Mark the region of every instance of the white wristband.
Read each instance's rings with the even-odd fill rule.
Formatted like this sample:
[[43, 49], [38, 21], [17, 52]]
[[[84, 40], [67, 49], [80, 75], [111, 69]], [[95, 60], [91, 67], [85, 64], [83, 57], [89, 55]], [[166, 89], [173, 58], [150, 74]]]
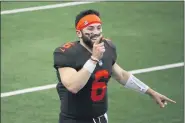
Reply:
[[125, 85], [126, 88], [128, 88], [132, 89], [141, 93], [145, 93], [147, 91], [149, 87], [134, 76], [132, 75], [130, 75], [129, 79], [128, 79], [126, 84]]
[[96, 64], [94, 64], [92, 60], [89, 59], [84, 65], [83, 68], [87, 70], [91, 73], [93, 73], [94, 70], [96, 66]]

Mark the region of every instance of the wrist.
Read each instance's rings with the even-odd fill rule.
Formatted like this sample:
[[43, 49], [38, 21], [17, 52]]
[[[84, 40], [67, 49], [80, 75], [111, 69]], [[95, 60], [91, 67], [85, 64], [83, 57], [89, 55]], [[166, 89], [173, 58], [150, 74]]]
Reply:
[[151, 96], [155, 95], [155, 91], [153, 89], [149, 88], [148, 88], [146, 92], [146, 95], [147, 93], [150, 97]]
[[90, 59], [88, 60], [87, 61], [84, 65], [83, 68], [90, 72], [92, 74], [94, 70], [96, 67], [96, 63], [95, 63], [91, 60]]
[[93, 61], [90, 57], [90, 59], [92, 62], [92, 63], [96, 65], [98, 62], [94, 60]]
[[99, 61], [99, 59], [95, 58], [97, 57], [91, 56], [90, 59], [96, 63], [100, 62]]

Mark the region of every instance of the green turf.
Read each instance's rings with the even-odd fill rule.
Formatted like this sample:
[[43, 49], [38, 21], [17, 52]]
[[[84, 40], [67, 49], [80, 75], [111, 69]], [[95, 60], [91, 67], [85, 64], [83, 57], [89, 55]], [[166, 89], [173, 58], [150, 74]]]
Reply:
[[20, 2], [22, 1], [18, 2], [7, 1], [5, 2], [1, 2], [1, 10], [6, 10], [17, 9], [22, 8], [33, 7], [47, 5], [54, 4], [63, 3], [61, 2], [50, 2], [52, 1], [48, 2], [43, 2], [45, 1], [41, 2], [42, 1], [38, 2], [30, 2], [32, 1], [28, 2]]
[[[112, 39], [117, 48], [118, 56], [118, 63], [127, 70], [130, 70], [155, 66], [174, 63], [183, 61], [183, 24], [184, 20], [183, 13], [183, 2], [103, 2], [91, 4], [37, 11], [5, 15], [1, 15], [1, 92], [3, 92], [49, 84], [57, 83], [55, 72], [52, 66], [52, 55], [54, 48], [67, 41], [72, 41], [77, 39], [75, 34], [74, 23], [75, 16], [79, 11], [90, 8], [96, 9], [100, 11], [103, 22], [103, 32], [105, 36]], [[169, 107], [163, 110], [159, 109], [147, 96], [144, 97], [134, 92], [124, 89], [122, 89], [120, 85], [116, 84], [112, 80], [109, 86], [110, 105], [109, 112], [109, 119], [111, 123], [183, 123], [183, 68], [176, 68], [163, 71], [159, 71], [137, 75], [137, 76], [160, 92], [168, 95], [177, 101], [177, 105], [169, 105]], [[55, 90], [47, 90], [42, 92], [36, 92], [28, 94], [2, 98], [2, 123], [18, 123], [22, 122], [35, 123], [46, 123], [57, 122], [59, 106], [58, 97]], [[47, 2], [14, 2], [12, 3], [2, 3], [3, 10], [28, 7], [33, 6], [50, 4]]]

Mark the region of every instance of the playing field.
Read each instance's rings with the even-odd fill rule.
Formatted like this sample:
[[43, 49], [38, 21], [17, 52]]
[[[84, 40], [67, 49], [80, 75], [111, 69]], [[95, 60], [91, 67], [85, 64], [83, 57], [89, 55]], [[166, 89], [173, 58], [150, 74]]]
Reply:
[[[1, 15], [1, 93], [34, 87], [57, 83], [55, 72], [53, 65], [53, 52], [55, 48], [65, 42], [77, 40], [75, 33], [74, 22], [76, 14], [82, 10], [91, 8], [100, 11], [103, 22], [103, 30], [104, 36], [111, 39], [117, 48], [118, 57], [117, 62], [125, 69], [129, 71], [139, 69], [183, 62], [183, 39], [184, 31], [183, 2], [99, 2], [88, 4], [56, 8], [50, 9], [19, 13], [5, 14]], [[169, 69], [138, 74], [135, 75], [154, 89], [168, 96], [176, 101], [176, 104], [169, 104], [165, 109], [160, 109], [150, 97], [146, 95], [142, 95], [130, 90], [124, 88], [112, 79], [109, 84], [109, 109], [108, 113], [109, 119], [109, 123], [183, 123], [183, 113], [184, 109], [183, 104], [183, 91], [184, 85], [183, 78], [184, 67], [177, 67]], [[50, 89], [6, 97], [1, 97], [1, 123], [58, 123], [59, 99], [55, 88]], [[51, 4], [55, 4], [58, 2], [2, 2], [1, 7], [2, 11], [7, 10], [38, 6], [42, 6]]]

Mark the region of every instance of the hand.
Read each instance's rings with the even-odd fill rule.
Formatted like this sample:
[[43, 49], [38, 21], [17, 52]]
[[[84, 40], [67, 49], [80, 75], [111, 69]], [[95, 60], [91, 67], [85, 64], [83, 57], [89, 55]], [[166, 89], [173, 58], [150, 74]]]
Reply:
[[170, 99], [167, 97], [151, 89], [148, 89], [147, 92], [156, 102], [156, 103], [160, 105], [161, 108], [164, 108], [167, 104], [167, 102], [176, 103], [174, 100]]
[[99, 61], [103, 56], [104, 51], [105, 52], [104, 42], [99, 43], [99, 40], [98, 40], [96, 41], [95, 42], [93, 46], [92, 55], [92, 56], [98, 59]]

